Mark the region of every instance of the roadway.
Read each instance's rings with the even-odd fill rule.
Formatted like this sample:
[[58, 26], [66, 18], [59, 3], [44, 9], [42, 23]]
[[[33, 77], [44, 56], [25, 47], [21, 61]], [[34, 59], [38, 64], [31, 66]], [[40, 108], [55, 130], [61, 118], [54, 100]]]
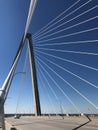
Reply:
[[16, 130], [78, 130], [76, 129], [83, 130], [98, 130], [98, 118], [92, 118], [92, 121], [90, 121], [85, 117], [66, 117], [63, 119], [60, 117], [38, 117], [40, 118], [32, 117], [21, 117], [20, 119], [8, 118], [6, 118], [6, 120], [7, 130], [10, 130], [11, 126], [12, 128], [16, 128]]

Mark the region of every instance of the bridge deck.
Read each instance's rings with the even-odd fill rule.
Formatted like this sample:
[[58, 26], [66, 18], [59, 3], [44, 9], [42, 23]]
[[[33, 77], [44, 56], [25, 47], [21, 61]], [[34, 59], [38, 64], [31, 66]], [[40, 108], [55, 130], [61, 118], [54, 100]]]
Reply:
[[8, 118], [6, 118], [6, 122], [7, 130], [10, 130], [11, 127], [16, 128], [16, 130], [78, 130], [76, 129], [83, 130], [98, 130], [98, 118], [92, 118], [91, 117], [92, 121], [87, 121], [89, 120], [85, 117], [66, 117], [63, 119], [60, 117], [41, 117], [37, 118], [33, 117], [21, 117], [20, 119]]

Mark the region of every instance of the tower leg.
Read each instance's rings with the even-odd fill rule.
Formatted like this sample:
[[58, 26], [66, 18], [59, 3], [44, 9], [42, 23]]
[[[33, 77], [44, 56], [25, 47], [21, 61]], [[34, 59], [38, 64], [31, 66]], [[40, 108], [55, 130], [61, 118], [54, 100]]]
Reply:
[[2, 128], [2, 130], [5, 130], [5, 123], [4, 119], [5, 121], [4, 116], [4, 107], [2, 107], [2, 109], [0, 111], [0, 128]]
[[35, 116], [40, 116], [41, 114], [41, 110], [40, 103], [39, 94], [37, 80], [36, 69], [34, 55], [32, 43], [32, 35], [31, 34], [27, 34], [27, 37], [29, 41], [28, 47], [29, 51], [29, 55], [30, 63], [31, 72], [32, 82], [34, 97], [34, 104], [35, 112]]

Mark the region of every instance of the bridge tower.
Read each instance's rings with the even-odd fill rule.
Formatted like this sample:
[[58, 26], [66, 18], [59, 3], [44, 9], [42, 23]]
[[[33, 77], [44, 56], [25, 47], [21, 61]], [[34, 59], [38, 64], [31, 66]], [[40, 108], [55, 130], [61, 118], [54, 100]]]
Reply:
[[35, 116], [40, 116], [41, 114], [40, 100], [39, 97], [38, 85], [37, 80], [36, 70], [35, 61], [33, 48], [32, 41], [32, 36], [29, 32], [26, 37], [28, 40], [29, 41], [28, 45], [29, 53], [30, 65], [31, 73], [32, 83], [34, 98], [34, 104]]
[[[11, 68], [9, 73], [1, 89], [0, 90], [0, 121], [2, 129], [5, 130], [4, 115], [4, 103], [7, 97], [10, 87], [11, 84], [13, 79], [16, 67], [22, 51], [24, 44], [24, 39], [23, 41], [24, 35], [21, 41], [15, 57]], [[37, 80], [36, 69], [34, 55], [32, 41], [32, 35], [28, 33], [27, 32], [26, 38], [27, 38], [29, 42], [28, 43], [29, 56], [30, 64], [31, 73], [32, 85], [34, 96], [34, 104], [35, 116], [40, 116], [41, 114], [41, 110], [40, 103], [39, 94]]]

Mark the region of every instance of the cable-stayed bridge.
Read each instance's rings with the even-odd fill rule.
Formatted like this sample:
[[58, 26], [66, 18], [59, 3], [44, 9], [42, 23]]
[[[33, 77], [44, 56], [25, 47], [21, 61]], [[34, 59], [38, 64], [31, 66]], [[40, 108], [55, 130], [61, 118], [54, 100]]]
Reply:
[[[41, 3], [35, 0], [31, 0], [28, 15], [26, 24], [20, 44], [10, 70], [7, 77], [4, 82], [0, 90], [0, 104], [1, 120], [3, 128], [1, 129], [5, 130], [4, 123], [4, 104], [6, 100], [13, 100], [7, 98], [10, 88], [14, 94], [12, 87], [14, 84], [13, 80], [17, 79], [16, 85], [20, 85], [18, 83], [19, 74], [22, 77], [20, 86], [21, 86], [19, 94], [18, 100], [16, 107], [14, 102], [12, 103], [16, 110], [12, 112], [19, 114], [34, 114], [37, 116], [41, 116], [41, 114], [56, 114], [54, 115], [62, 114], [60, 115], [76, 114], [80, 115], [87, 114], [92, 114], [90, 115], [98, 114], [98, 104], [97, 100], [98, 96], [97, 92], [98, 86], [98, 79], [97, 81], [98, 73], [98, 65], [97, 61], [98, 55], [97, 51], [98, 41], [98, 0], [75, 0], [66, 8], [38, 31], [34, 34], [28, 31], [32, 24], [32, 18], [33, 14], [35, 15], [37, 11], [37, 6]], [[20, 70], [17, 69], [17, 66], [21, 66]], [[24, 55], [26, 52], [26, 58]], [[14, 95], [14, 101], [16, 96]], [[33, 95], [32, 92], [32, 87], [33, 89]], [[24, 59], [24, 64], [22, 63]]]

